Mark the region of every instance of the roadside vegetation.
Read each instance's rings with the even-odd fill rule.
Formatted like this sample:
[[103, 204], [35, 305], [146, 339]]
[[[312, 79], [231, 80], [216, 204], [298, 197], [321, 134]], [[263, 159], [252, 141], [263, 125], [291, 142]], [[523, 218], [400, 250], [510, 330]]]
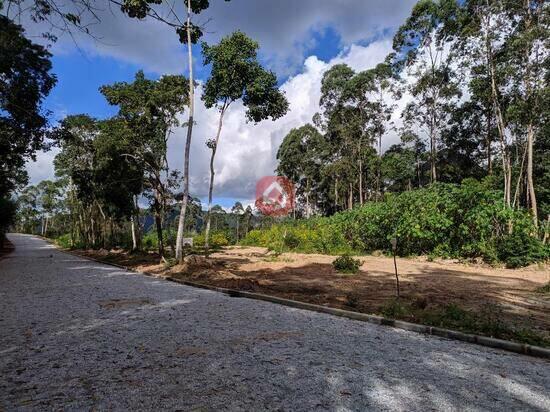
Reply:
[[330, 217], [294, 221], [273, 225], [268, 229], [251, 230], [241, 243], [247, 245], [263, 246], [276, 251], [295, 251], [309, 253], [337, 254], [348, 253], [364, 254], [378, 252], [389, 254], [392, 250], [390, 241], [394, 236], [398, 240], [397, 251], [400, 256], [423, 255], [434, 257], [474, 260], [478, 259], [490, 264], [504, 263], [509, 267], [519, 267], [550, 259], [550, 248], [535, 236], [536, 230], [528, 211], [506, 207], [503, 203], [500, 192], [488, 188], [488, 184], [469, 179], [458, 185], [438, 183], [426, 188], [408, 191], [398, 194], [387, 194], [383, 200], [366, 202], [363, 206], [337, 213]]

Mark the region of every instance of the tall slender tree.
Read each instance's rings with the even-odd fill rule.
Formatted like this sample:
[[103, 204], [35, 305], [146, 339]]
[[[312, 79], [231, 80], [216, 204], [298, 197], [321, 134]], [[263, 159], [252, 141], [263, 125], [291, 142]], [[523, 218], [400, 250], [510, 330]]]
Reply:
[[277, 87], [277, 79], [274, 73], [264, 69], [257, 60], [258, 43], [254, 41], [238, 30], [231, 35], [222, 39], [218, 45], [210, 46], [203, 42], [202, 48], [204, 59], [204, 65], [211, 65], [211, 74], [204, 87], [203, 99], [207, 108], [216, 107], [220, 113], [215, 137], [207, 141], [207, 146], [211, 149], [209, 193], [208, 198], [208, 210], [205, 235], [205, 247], [208, 251], [211, 220], [212, 198], [215, 174], [214, 163], [222, 130], [224, 116], [230, 105], [236, 101], [241, 101], [246, 109], [246, 119], [254, 122], [258, 122], [268, 118], [275, 120], [283, 116], [288, 111], [288, 103], [284, 95]]

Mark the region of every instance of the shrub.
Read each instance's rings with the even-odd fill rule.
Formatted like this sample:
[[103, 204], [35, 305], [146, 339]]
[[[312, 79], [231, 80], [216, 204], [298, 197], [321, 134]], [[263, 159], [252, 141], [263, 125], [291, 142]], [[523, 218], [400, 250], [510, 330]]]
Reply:
[[55, 241], [56, 244], [63, 248], [70, 248], [71, 246], [71, 239], [70, 234], [65, 234], [56, 238]]
[[[530, 234], [535, 233], [531, 217], [526, 210], [515, 210], [504, 205], [501, 192], [492, 189], [489, 182], [466, 179], [459, 185], [438, 183], [425, 188], [394, 194], [387, 194], [382, 202], [367, 202], [362, 207], [338, 213], [330, 217], [293, 221], [273, 225], [267, 229], [250, 231], [241, 244], [261, 246], [278, 251], [293, 250], [306, 253], [345, 254], [369, 253], [374, 251], [391, 252], [390, 238], [398, 237], [397, 253], [402, 256], [423, 254], [431, 257], [481, 259], [489, 263], [505, 262], [509, 267], [518, 267], [549, 258], [549, 248]], [[510, 225], [513, 229], [512, 234], [508, 234]]]
[[358, 272], [361, 265], [360, 261], [348, 255], [343, 255], [333, 260], [333, 266], [336, 271], [343, 273], [352, 273], [354, 274]]
[[519, 232], [513, 232], [512, 234], [506, 236], [500, 240], [498, 248], [498, 255], [500, 260], [506, 263], [507, 268], [516, 268], [526, 266], [533, 263], [547, 259], [548, 259], [548, 247], [545, 247], [542, 242], [526, 233]]
[[[210, 248], [216, 249], [224, 246], [228, 246], [230, 242], [229, 241], [225, 234], [220, 232], [210, 234], [209, 242]], [[205, 238], [204, 234], [200, 234], [193, 237], [193, 245], [199, 247], [204, 247], [205, 243]]]
[[59, 236], [54, 240], [56, 244], [63, 248], [69, 249], [70, 248], [74, 248], [78, 249], [80, 248], [84, 248], [85, 246], [82, 242], [77, 239], [76, 238], [75, 243], [73, 246], [71, 243], [71, 237], [69, 233]]
[[380, 311], [383, 316], [390, 318], [397, 318], [404, 317], [410, 314], [410, 308], [404, 305], [403, 303], [396, 299], [393, 299], [384, 304]]

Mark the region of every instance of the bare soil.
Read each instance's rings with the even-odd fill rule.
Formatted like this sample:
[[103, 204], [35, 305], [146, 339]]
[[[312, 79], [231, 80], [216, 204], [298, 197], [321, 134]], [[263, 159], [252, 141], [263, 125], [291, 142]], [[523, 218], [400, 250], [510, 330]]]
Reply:
[[[87, 251], [83, 254], [161, 276], [168, 276], [220, 287], [251, 291], [311, 303], [368, 313], [383, 313], [395, 299], [396, 291], [393, 258], [383, 256], [358, 256], [362, 263], [359, 273], [353, 275], [337, 273], [332, 266], [333, 256], [314, 254], [285, 253], [277, 255], [264, 248], [233, 246], [213, 254], [207, 259], [196, 255], [186, 258], [186, 263], [170, 267], [159, 262], [158, 256], [151, 254], [130, 254], [120, 251]], [[532, 331], [546, 339], [550, 338], [550, 295], [536, 290], [550, 281], [550, 268], [546, 265], [534, 265], [527, 268], [517, 269], [496, 268], [478, 264], [465, 264], [454, 261], [437, 261], [431, 262], [424, 258], [397, 258], [397, 264], [401, 289], [401, 303], [412, 309], [394, 316], [405, 320], [423, 322], [418, 313], [426, 314], [453, 305], [474, 313], [480, 313], [490, 306], [498, 321], [517, 329]]]

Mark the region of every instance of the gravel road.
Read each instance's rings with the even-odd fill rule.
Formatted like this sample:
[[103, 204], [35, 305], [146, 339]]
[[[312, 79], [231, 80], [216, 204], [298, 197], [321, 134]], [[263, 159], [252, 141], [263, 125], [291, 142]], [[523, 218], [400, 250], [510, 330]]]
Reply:
[[248, 299], [234, 298], [215, 292], [197, 289], [125, 271], [60, 252], [42, 240], [25, 235], [9, 235], [17, 250], [0, 262], [0, 410], [170, 410], [197, 411], [328, 410], [332, 411], [367, 410], [550, 410], [550, 362], [544, 360], [414, 333]]

